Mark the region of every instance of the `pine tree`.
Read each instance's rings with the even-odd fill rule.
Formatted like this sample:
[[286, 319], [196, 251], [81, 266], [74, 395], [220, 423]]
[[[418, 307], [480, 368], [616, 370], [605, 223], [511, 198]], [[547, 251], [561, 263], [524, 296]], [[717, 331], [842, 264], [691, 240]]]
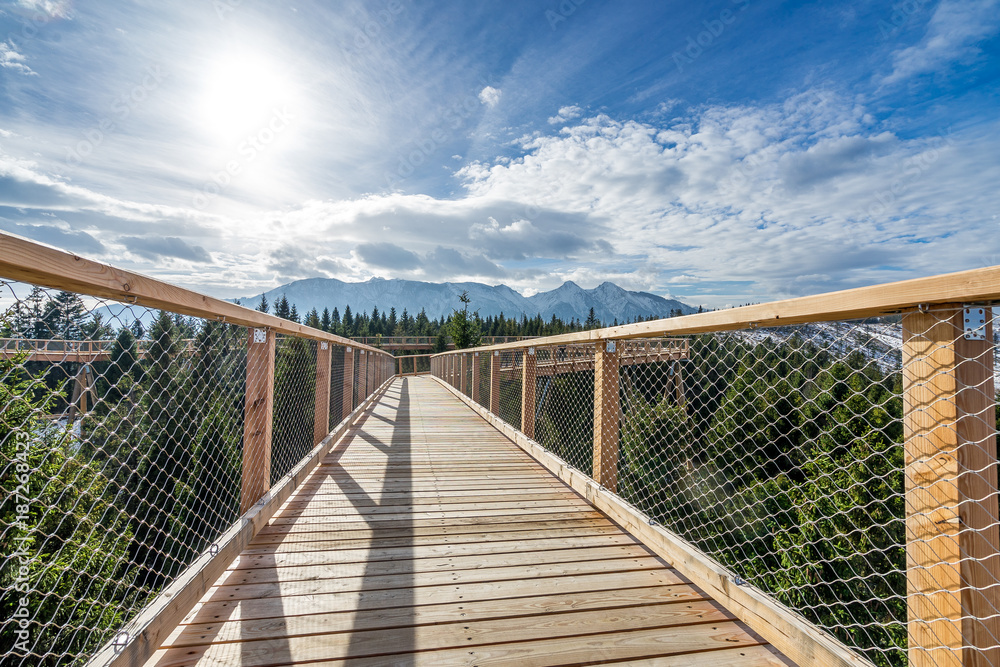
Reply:
[[477, 310], [470, 317], [469, 308], [471, 300], [466, 290], [458, 297], [463, 305], [462, 310], [456, 310], [452, 313], [450, 324], [447, 330], [457, 349], [464, 349], [480, 345], [481, 339], [482, 323]]
[[424, 308], [422, 308], [415, 321], [416, 335], [425, 336], [429, 334], [430, 324]]
[[284, 293], [275, 303], [274, 312], [275, 316], [286, 320], [290, 318], [291, 311], [289, 303]]
[[267, 296], [262, 293], [260, 302], [256, 308], [257, 311], [265, 313], [268, 313], [270, 309], [270, 306], [266, 297]]
[[322, 316], [320, 320], [320, 327], [323, 331], [330, 332], [332, 331], [332, 322], [330, 313], [329, 309], [325, 307], [323, 311]]
[[137, 318], [133, 322], [130, 328], [133, 336], [137, 340], [143, 340], [146, 335], [146, 330], [144, 325], [141, 320], [142, 319]]
[[44, 330], [48, 332], [45, 337], [72, 340], [79, 340], [83, 338], [83, 328], [86, 318], [86, 310], [81, 298], [75, 293], [67, 291], [59, 291], [55, 298], [48, 301], [45, 305], [43, 315]]

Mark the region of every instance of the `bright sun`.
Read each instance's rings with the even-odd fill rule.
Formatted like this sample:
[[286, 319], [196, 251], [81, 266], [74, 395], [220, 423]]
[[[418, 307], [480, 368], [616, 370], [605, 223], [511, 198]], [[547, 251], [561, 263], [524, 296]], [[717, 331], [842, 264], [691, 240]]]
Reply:
[[205, 130], [217, 140], [226, 142], [248, 132], [253, 132], [266, 123], [276, 111], [291, 103], [292, 86], [289, 78], [273, 63], [255, 54], [233, 54], [215, 61], [208, 69], [200, 116], [200, 120]]

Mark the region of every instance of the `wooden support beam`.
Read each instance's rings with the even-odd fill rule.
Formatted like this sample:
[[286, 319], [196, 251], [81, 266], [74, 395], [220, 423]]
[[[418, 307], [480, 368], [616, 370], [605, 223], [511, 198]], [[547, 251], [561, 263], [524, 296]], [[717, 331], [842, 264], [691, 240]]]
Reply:
[[619, 359], [615, 341], [598, 341], [595, 350], [594, 400], [593, 478], [600, 484], [612, 492], [616, 491], [619, 448], [619, 434], [621, 409], [619, 398]]
[[479, 352], [474, 352], [472, 358], [472, 380], [471, 396], [473, 401], [479, 404], [480, 398], [480, 371], [481, 361]]
[[248, 333], [245, 400], [243, 458], [241, 492], [241, 513], [248, 511], [270, 489], [270, 480], [276, 336], [272, 329], [251, 328]]
[[325, 438], [329, 431], [331, 375], [332, 369], [332, 349], [328, 341], [318, 341], [315, 386], [314, 435], [314, 444], [318, 444]]
[[534, 438], [535, 418], [535, 401], [536, 367], [537, 358], [533, 346], [523, 352], [521, 406], [521, 431], [529, 438]]
[[1000, 537], [998, 522], [992, 328], [987, 310], [985, 340], [965, 340], [962, 308], [954, 305], [928, 312], [915, 312], [904, 315], [902, 352], [904, 414], [909, 663], [913, 667], [1000, 665], [1000, 618]]
[[490, 380], [489, 411], [495, 415], [499, 415], [500, 381], [501, 356], [499, 351], [489, 352], [490, 356]]
[[686, 398], [684, 388], [682, 371], [683, 365], [679, 362], [675, 362], [673, 365], [673, 379], [675, 387], [676, 402], [678, 406], [682, 408], [686, 407]]
[[354, 410], [354, 378], [355, 368], [354, 359], [355, 353], [353, 347], [347, 346], [344, 352], [344, 358], [343, 397], [343, 404], [342, 415], [348, 415]]

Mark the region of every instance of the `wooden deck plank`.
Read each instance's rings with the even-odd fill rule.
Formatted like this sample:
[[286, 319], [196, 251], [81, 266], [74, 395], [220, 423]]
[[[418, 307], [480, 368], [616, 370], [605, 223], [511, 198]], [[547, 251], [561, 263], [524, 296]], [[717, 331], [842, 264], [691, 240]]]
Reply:
[[705, 594], [691, 586], [679, 585], [594, 592], [582, 599], [577, 592], [519, 598], [516, 608], [506, 599], [472, 600], [412, 607], [408, 605], [359, 609], [355, 607], [334, 612], [276, 616], [258, 619], [230, 619], [181, 625], [170, 643], [175, 647], [232, 641], [274, 639], [286, 636], [297, 636], [422, 625], [543, 615], [570, 611], [601, 610], [667, 604], [706, 602]]
[[611, 530], [602, 534], [580, 535], [554, 535], [546, 530], [511, 536], [506, 540], [466, 540], [455, 543], [418, 545], [411, 541], [399, 545], [396, 537], [393, 544], [386, 544], [380, 539], [379, 549], [370, 549], [369, 545], [344, 547], [334, 552], [318, 549], [279, 551], [270, 549], [263, 553], [251, 553], [246, 549], [231, 569], [249, 569], [263, 567], [280, 567], [355, 562], [371, 562], [381, 560], [400, 560], [511, 553], [532, 553], [538, 551], [557, 550], [614, 545], [639, 545], [633, 536]]
[[679, 590], [690, 585], [680, 583], [670, 570], [634, 570], [617, 572], [600, 572], [578, 575], [473, 582], [451, 581], [434, 585], [336, 592], [325, 592], [307, 595], [262, 597], [239, 600], [223, 599], [202, 601], [185, 617], [183, 624], [218, 622], [354, 610], [363, 605], [366, 610], [400, 607], [418, 607], [424, 605], [499, 600], [520, 604], [520, 599], [559, 592], [578, 594], [585, 599], [587, 593], [652, 587]]
[[[417, 535], [399, 534], [394, 538], [385, 534], [378, 535], [380, 547], [430, 546], [452, 544], [499, 542], [512, 540], [523, 541], [531, 549], [533, 541], [558, 537], [575, 537], [620, 534], [620, 529], [612, 525], [576, 528], [561, 526], [542, 529], [518, 531], [479, 531], [466, 533]], [[247, 555], [264, 554], [299, 553], [313, 551], [324, 551], [336, 549], [368, 549], [373, 535], [373, 531], [368, 531], [363, 537], [347, 538], [337, 535], [333, 536], [340, 539], [323, 539], [306, 543], [287, 541], [274, 543], [253, 541], [243, 553]], [[325, 538], [331, 537], [324, 533]]]
[[[491, 644], [537, 640], [552, 642], [557, 639], [615, 632], [625, 634], [638, 629], [654, 628], [658, 629], [705, 624], [731, 626], [731, 615], [713, 602], [688, 601], [679, 603], [610, 610], [567, 612], [526, 618], [522, 617], [487, 620], [465, 620], [426, 626], [409, 624], [374, 630], [354, 629], [347, 632], [319, 632], [319, 628], [313, 627], [314, 634], [306, 637], [290, 635], [272, 626], [270, 632], [278, 632], [279, 639], [249, 639], [239, 636], [240, 666], [251, 667], [275, 664], [277, 656], [285, 655], [290, 663], [342, 659], [463, 647], [471, 648]], [[189, 663], [193, 659], [213, 659], [216, 653], [229, 651], [225, 643], [171, 648], [158, 665], [165, 667]], [[288, 622], [283, 618], [277, 621], [282, 625]]]
[[517, 662], [519, 667], [597, 662], [624, 664], [745, 665], [787, 665], [760, 638], [663, 561], [430, 379], [398, 379], [369, 415], [326, 457], [184, 619], [147, 666], [242, 665], [496, 665]]
[[289, 526], [290, 530], [262, 530], [253, 540], [253, 545], [276, 544], [283, 544], [291, 545], [297, 542], [310, 542], [334, 539], [347, 541], [358, 540], [369, 540], [376, 536], [380, 539], [388, 539], [401, 536], [411, 536], [415, 539], [426, 537], [507, 532], [515, 532], [525, 530], [558, 528], [567, 530], [597, 527], [611, 527], [620, 530], [605, 518], [568, 517], [560, 520], [549, 520], [510, 522], [493, 521], [488, 526], [478, 522], [458, 524], [435, 522], [431, 525], [422, 526], [372, 529], [366, 522], [359, 522], [353, 526], [349, 524], [339, 524], [337, 532], [332, 533], [326, 529], [308, 530], [303, 527]]

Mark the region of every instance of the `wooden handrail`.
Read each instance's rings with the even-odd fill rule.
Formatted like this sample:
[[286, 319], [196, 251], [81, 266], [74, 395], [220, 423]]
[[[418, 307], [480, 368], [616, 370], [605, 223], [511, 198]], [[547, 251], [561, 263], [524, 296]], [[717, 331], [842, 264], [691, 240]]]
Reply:
[[281, 333], [319, 341], [328, 341], [341, 345], [358, 347], [389, 356], [387, 352], [332, 334], [141, 275], [46, 246], [0, 231], [0, 277], [66, 291], [169, 311], [185, 315], [250, 327], [265, 328]]
[[[865, 318], [914, 310], [923, 305], [958, 303], [980, 303], [1000, 300], [1000, 265], [978, 269], [864, 287], [735, 308], [532, 339], [527, 341], [480, 347], [475, 349], [482, 351], [591, 342], [608, 339], [623, 339], [659, 336], [674, 336], [744, 329], [752, 326], [764, 328], [806, 323]], [[454, 350], [437, 354], [455, 354]]]

